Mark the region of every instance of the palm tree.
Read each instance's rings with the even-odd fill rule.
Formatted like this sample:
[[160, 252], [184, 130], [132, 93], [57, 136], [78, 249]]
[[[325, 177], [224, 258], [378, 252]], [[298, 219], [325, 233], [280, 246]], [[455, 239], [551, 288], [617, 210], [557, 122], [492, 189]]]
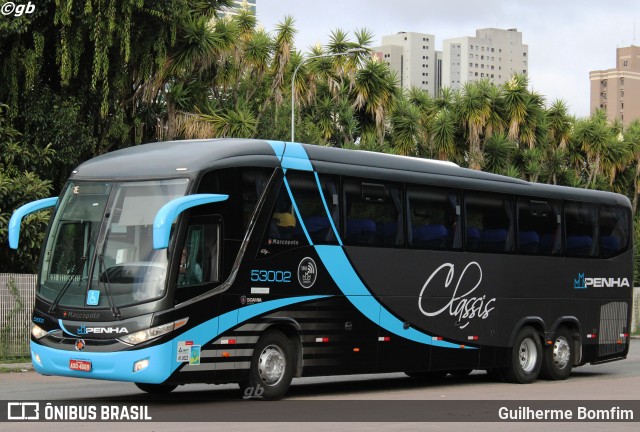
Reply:
[[[486, 120], [485, 130], [484, 134], [486, 139], [490, 138], [495, 133], [501, 133], [505, 131], [507, 127], [506, 117], [502, 92], [503, 91], [502, 87], [491, 84], [487, 82], [486, 85], [485, 94], [489, 108], [489, 114]], [[481, 81], [485, 86], [485, 81]]]
[[392, 149], [398, 154], [408, 156], [418, 156], [418, 151], [417, 143], [420, 125], [420, 114], [417, 107], [415, 106], [403, 96], [399, 96], [396, 101], [395, 106], [390, 115], [390, 138]]
[[556, 99], [547, 110], [546, 114], [548, 122], [549, 134], [554, 146], [561, 149], [565, 149], [570, 138], [572, 126], [572, 120], [568, 112], [568, 108], [566, 102], [560, 99]]
[[406, 93], [406, 98], [412, 105], [416, 107], [419, 116], [418, 121], [418, 130], [416, 138], [417, 139], [418, 155], [425, 157], [433, 157], [433, 155], [429, 154], [429, 145], [433, 119], [437, 112], [435, 104], [429, 93], [422, 89], [412, 86]]
[[638, 201], [640, 194], [640, 119], [634, 119], [628, 126], [624, 133], [624, 140], [627, 144], [629, 149], [633, 154], [635, 161], [635, 170], [633, 199], [632, 199], [634, 214], [635, 214], [638, 205]]
[[490, 115], [491, 106], [489, 104], [489, 100], [486, 95], [486, 84], [471, 81], [464, 84], [461, 91], [457, 96], [455, 100], [462, 126], [466, 133], [469, 146], [469, 166], [471, 169], [480, 170], [483, 164], [482, 159], [481, 139], [487, 120]]
[[483, 170], [494, 173], [505, 174], [512, 163], [517, 148], [516, 144], [508, 139], [506, 133], [502, 132], [500, 133], [494, 134], [485, 141], [484, 146], [484, 161]]
[[396, 84], [396, 79], [386, 64], [374, 58], [370, 58], [356, 73], [353, 90], [353, 106], [358, 111], [358, 115], [361, 125], [363, 135], [370, 137], [376, 135], [379, 145], [383, 145], [384, 129], [384, 121], [385, 117], [391, 108], [398, 91]]
[[568, 157], [568, 153], [565, 145], [565, 148], [558, 147], [554, 148], [547, 152], [545, 158], [544, 171], [548, 181], [554, 185], [558, 183], [558, 177], [562, 175], [566, 172], [567, 168], [566, 166]]
[[544, 106], [544, 98], [539, 94], [535, 92], [529, 92], [525, 95], [524, 102], [524, 115], [519, 125], [519, 133], [517, 139], [519, 143], [527, 145], [529, 149], [533, 149], [537, 144], [545, 141], [548, 134], [548, 129], [546, 125]]
[[605, 150], [606, 146], [610, 144], [612, 137], [611, 130], [607, 124], [606, 115], [603, 110], [598, 110], [590, 117], [585, 119], [581, 119], [576, 122], [573, 135], [573, 139], [578, 147], [585, 153], [587, 160], [587, 165], [588, 175], [585, 187], [593, 188], [595, 184], [597, 177], [602, 171], [601, 163], [602, 155]]
[[278, 24], [276, 28], [277, 32], [273, 41], [274, 45], [274, 50], [272, 66], [272, 86], [271, 90], [276, 108], [282, 104], [283, 100], [283, 95], [286, 90], [285, 80], [285, 76], [290, 66], [290, 61], [293, 50], [294, 37], [297, 31], [294, 27], [294, 20], [292, 16], [286, 16], [283, 21]]
[[438, 111], [433, 119], [431, 137], [431, 145], [432, 151], [436, 154], [439, 160], [450, 160], [455, 159], [456, 127], [457, 122], [455, 113], [451, 110], [446, 108]]
[[514, 74], [510, 81], [504, 84], [503, 89], [503, 94], [504, 108], [506, 116], [506, 120], [509, 126], [508, 138], [513, 141], [518, 140], [520, 133], [520, 126], [524, 123], [527, 113], [527, 101], [528, 89], [527, 91], [528, 80], [526, 76], [521, 74]]

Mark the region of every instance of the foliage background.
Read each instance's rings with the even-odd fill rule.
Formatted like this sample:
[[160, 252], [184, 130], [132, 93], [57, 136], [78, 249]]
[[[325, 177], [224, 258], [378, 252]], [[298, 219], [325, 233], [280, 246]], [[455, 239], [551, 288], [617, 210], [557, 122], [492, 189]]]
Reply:
[[[231, 0], [45, 0], [37, 2], [34, 13], [0, 19], [0, 244], [7, 245], [7, 225], [11, 212], [28, 201], [59, 194], [71, 170], [83, 161], [106, 152], [146, 142], [198, 137], [239, 137], [290, 140], [292, 72], [300, 65], [293, 84], [296, 103], [296, 141], [332, 146], [454, 161], [463, 166], [533, 181], [618, 192], [628, 196], [636, 213], [640, 187], [640, 119], [627, 125], [608, 121], [600, 110], [585, 118], [572, 117], [560, 95], [542, 95], [531, 90], [526, 76], [517, 75], [500, 87], [485, 81], [467, 83], [458, 91], [445, 88], [435, 96], [417, 89], [399, 90], [395, 75], [369, 51], [302, 62], [310, 56], [344, 52], [352, 48], [370, 49], [374, 36], [368, 29], [328, 29], [330, 43], [301, 52], [295, 46], [295, 21], [285, 16], [275, 29], [263, 30], [247, 10], [233, 17], [222, 17], [221, 11]], [[23, 223], [20, 248], [16, 254], [0, 247], [0, 272], [34, 272], [49, 213], [43, 212], [29, 216]], [[636, 234], [640, 233], [640, 224], [636, 216]]]

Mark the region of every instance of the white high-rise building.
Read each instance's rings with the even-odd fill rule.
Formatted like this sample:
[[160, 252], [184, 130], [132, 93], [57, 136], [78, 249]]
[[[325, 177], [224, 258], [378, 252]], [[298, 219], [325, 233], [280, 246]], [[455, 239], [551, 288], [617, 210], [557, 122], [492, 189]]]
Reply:
[[397, 75], [399, 85], [403, 88], [417, 87], [427, 91], [432, 95], [436, 94], [439, 72], [437, 67], [438, 63], [436, 58], [435, 41], [435, 35], [411, 32], [401, 32], [394, 35], [382, 36], [382, 46], [373, 48], [375, 55], [382, 61], [386, 62]]
[[497, 85], [507, 82], [516, 73], [528, 75], [528, 46], [522, 43], [522, 33], [514, 29], [505, 29], [488, 28], [476, 30], [476, 37], [463, 37], [443, 40], [442, 82], [442, 86], [456, 89], [461, 87], [465, 82], [486, 79]]

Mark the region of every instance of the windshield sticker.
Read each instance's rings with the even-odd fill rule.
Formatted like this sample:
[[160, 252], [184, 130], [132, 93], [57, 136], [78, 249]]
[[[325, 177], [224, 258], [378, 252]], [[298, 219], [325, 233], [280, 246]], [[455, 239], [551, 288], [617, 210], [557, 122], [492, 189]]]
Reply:
[[200, 345], [193, 345], [191, 347], [189, 359], [189, 364], [192, 365], [199, 365], [200, 363]]
[[100, 292], [97, 290], [89, 290], [87, 296], [87, 302], [86, 302], [88, 306], [97, 306], [99, 302]]
[[186, 362], [190, 362], [191, 348], [193, 345], [193, 341], [179, 341], [177, 346], [177, 350], [176, 361], [180, 363]]

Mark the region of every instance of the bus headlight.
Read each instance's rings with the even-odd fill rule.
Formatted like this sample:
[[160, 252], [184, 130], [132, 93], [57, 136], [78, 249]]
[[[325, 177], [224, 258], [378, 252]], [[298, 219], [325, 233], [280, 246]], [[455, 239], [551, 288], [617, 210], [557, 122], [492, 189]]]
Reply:
[[36, 340], [48, 335], [48, 332], [43, 329], [37, 325], [33, 324], [31, 332], [32, 335]]
[[170, 323], [139, 331], [134, 333], [119, 337], [118, 340], [128, 344], [135, 345], [148, 341], [161, 336], [181, 327], [185, 325], [189, 318], [185, 318], [180, 320]]

